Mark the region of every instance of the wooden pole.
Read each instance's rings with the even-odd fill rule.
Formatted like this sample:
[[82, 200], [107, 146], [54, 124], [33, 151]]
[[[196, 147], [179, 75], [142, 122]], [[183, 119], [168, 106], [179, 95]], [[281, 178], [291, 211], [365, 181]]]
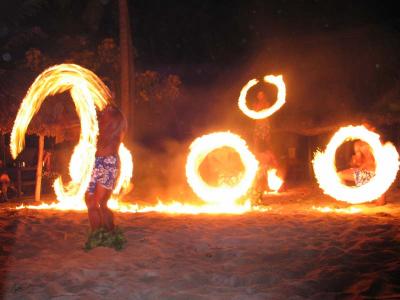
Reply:
[[130, 30], [129, 18], [128, 5], [127, 0], [118, 0], [119, 12], [119, 31], [120, 53], [120, 72], [121, 110], [125, 113], [129, 129], [130, 119], [131, 96], [130, 87], [130, 61], [129, 63], [130, 58], [129, 47], [130, 43], [129, 41], [130, 35], [129, 28]]
[[19, 166], [17, 166], [17, 187], [18, 195], [18, 199], [20, 199], [22, 194], [22, 184], [21, 167]]
[[38, 157], [36, 174], [36, 178], [35, 195], [35, 201], [40, 201], [41, 191], [42, 176], [43, 162], [44, 142], [44, 135], [39, 135]]
[[125, 138], [129, 138], [131, 136], [133, 125], [132, 127], [134, 107], [134, 95], [135, 97], [134, 88], [135, 72], [133, 46], [131, 30], [130, 24], [129, 7], [127, 0], [118, 0], [119, 12], [119, 34], [120, 56], [120, 87], [121, 109], [127, 119], [128, 130]]

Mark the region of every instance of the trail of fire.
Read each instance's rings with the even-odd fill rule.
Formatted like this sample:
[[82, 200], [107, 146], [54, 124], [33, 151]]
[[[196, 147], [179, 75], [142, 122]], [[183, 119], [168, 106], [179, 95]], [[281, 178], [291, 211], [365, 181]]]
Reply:
[[[367, 129], [363, 126], [347, 126], [339, 129], [334, 135], [328, 144], [324, 152], [318, 151], [314, 154], [313, 166], [316, 178], [322, 190], [327, 194], [338, 200], [354, 204], [373, 201], [385, 193], [394, 181], [399, 169], [399, 155], [395, 147], [389, 142], [382, 145], [378, 134]], [[367, 183], [358, 187], [347, 186], [342, 183], [340, 177], [338, 176], [335, 164], [335, 154], [338, 147], [344, 142], [348, 140], [355, 140], [358, 139], [364, 141], [370, 145], [376, 164], [375, 176]]]
[[[186, 167], [189, 183], [200, 197], [208, 203], [198, 206], [174, 202], [170, 204], [165, 204], [161, 202], [154, 206], [139, 207], [135, 204], [126, 204], [118, 202], [118, 192], [129, 184], [133, 169], [132, 157], [129, 151], [121, 144], [119, 151], [122, 169], [121, 174], [109, 205], [111, 209], [124, 212], [142, 212], [153, 211], [173, 213], [242, 213], [253, 210], [264, 211], [268, 209], [254, 206], [248, 201], [240, 205], [234, 201], [244, 195], [251, 185], [258, 167], [258, 162], [247, 148], [246, 143], [239, 137], [231, 133], [215, 133], [206, 137], [196, 139], [191, 148]], [[71, 64], [62, 64], [51, 67], [38, 76], [28, 91], [17, 114], [12, 133], [10, 147], [14, 159], [23, 150], [26, 130], [34, 114], [38, 112], [42, 103], [47, 96], [69, 90], [81, 123], [81, 133], [79, 142], [75, 148], [68, 168], [72, 179], [65, 188], [60, 177], [55, 181], [54, 186], [58, 202], [49, 204], [45, 203], [35, 206], [26, 206], [32, 209], [79, 210], [86, 210], [84, 195], [88, 185], [94, 161], [98, 131], [98, 126], [96, 114], [96, 107], [101, 111], [111, 100], [110, 92], [101, 80], [92, 72], [77, 65]], [[238, 151], [244, 164], [246, 171], [241, 181], [237, 186], [213, 188], [207, 185], [198, 178], [198, 166], [207, 154], [213, 149], [227, 145]]]
[[325, 207], [321, 207], [313, 206], [312, 209], [323, 213], [333, 213], [348, 214], [352, 214], [361, 213], [362, 211], [363, 210], [357, 207], [339, 208], [334, 208], [326, 206]]
[[[150, 206], [141, 206], [137, 204], [121, 203], [116, 201], [110, 201], [115, 199], [110, 200], [109, 208], [116, 211], [124, 213], [140, 213], [155, 212], [173, 214], [189, 214], [193, 215], [200, 214], [241, 214], [251, 212], [265, 212], [270, 211], [270, 207], [262, 206], [252, 205], [250, 201], [246, 201], [243, 205], [234, 205], [230, 206], [224, 205], [191, 205], [176, 201], [169, 203], [164, 203], [160, 200], [156, 205]], [[19, 206], [15, 209], [25, 209], [23, 208], [42, 210], [59, 210], [82, 211], [86, 211], [86, 207], [83, 202], [81, 206], [72, 208], [68, 207], [60, 207], [58, 203], [42, 203], [41, 205]]]
[[246, 97], [248, 92], [250, 88], [256, 85], [259, 81], [255, 79], [250, 80], [242, 89], [238, 100], [238, 104], [239, 108], [244, 114], [253, 119], [262, 119], [266, 118], [270, 116], [280, 109], [285, 103], [286, 99], [286, 87], [282, 75], [275, 76], [273, 75], [266, 75], [263, 79], [264, 81], [275, 85], [278, 89], [277, 99], [275, 103], [271, 106], [259, 111], [255, 111], [248, 108], [247, 103]]
[[[238, 199], [244, 195], [251, 186], [257, 173], [259, 163], [254, 156], [248, 149], [245, 141], [235, 134], [228, 132], [215, 132], [198, 138], [190, 145], [190, 152], [187, 159], [186, 168], [186, 174], [188, 182], [192, 189], [200, 198], [208, 203], [212, 203], [232, 205]], [[227, 184], [216, 187], [211, 186], [204, 182], [199, 173], [199, 166], [210, 152], [223, 147], [229, 147], [234, 149], [239, 155], [245, 169], [240, 182], [232, 186]]]
[[[26, 130], [35, 113], [39, 111], [41, 105], [46, 97], [69, 90], [80, 120], [81, 130], [80, 139], [74, 150], [69, 164], [70, 182], [64, 187], [60, 176], [54, 183], [54, 188], [59, 202], [49, 205], [43, 204], [34, 208], [71, 209], [83, 209], [85, 205], [83, 200], [85, 192], [89, 183], [91, 173], [94, 164], [98, 131], [98, 125], [96, 113], [96, 107], [101, 111], [111, 100], [110, 92], [106, 86], [93, 72], [74, 64], [61, 64], [49, 68], [39, 75], [31, 86], [22, 102], [13, 127], [10, 144], [11, 153], [14, 160], [24, 147]], [[133, 169], [132, 156], [125, 146], [121, 143], [119, 154], [123, 168], [114, 194], [118, 194], [122, 188], [129, 184]]]

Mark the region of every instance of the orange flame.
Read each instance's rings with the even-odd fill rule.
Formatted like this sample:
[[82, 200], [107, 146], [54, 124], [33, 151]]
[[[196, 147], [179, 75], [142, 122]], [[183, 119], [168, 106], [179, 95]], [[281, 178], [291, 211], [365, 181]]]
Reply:
[[323, 207], [319, 207], [313, 206], [312, 209], [323, 213], [335, 213], [352, 214], [361, 213], [362, 211], [362, 209], [356, 207], [340, 208], [332, 208], [327, 206]]
[[[101, 110], [106, 106], [110, 98], [108, 89], [95, 74], [76, 65], [68, 64], [63, 64], [46, 69], [33, 83], [22, 103], [14, 125], [10, 147], [15, 158], [23, 150], [25, 132], [30, 121], [46, 97], [69, 89], [80, 118], [82, 131], [79, 142], [75, 148], [69, 166], [72, 181], [64, 188], [60, 177], [53, 183], [59, 203], [43, 203], [37, 206], [26, 206], [31, 209], [86, 210], [86, 206], [83, 200], [94, 163], [98, 128], [95, 105]], [[245, 142], [238, 136], [228, 132], [221, 132], [198, 138], [193, 142], [186, 166], [188, 181], [194, 190], [207, 204], [199, 206], [174, 202], [166, 204], [159, 201], [157, 205], [141, 207], [137, 204], [121, 203], [113, 196], [108, 203], [110, 208], [122, 212], [146, 212], [153, 211], [158, 212], [191, 214], [206, 213], [219, 213], [238, 214], [250, 211], [268, 211], [267, 207], [252, 206], [248, 199], [242, 206], [234, 202], [244, 195], [250, 187], [258, 169], [258, 162], [248, 149]], [[240, 183], [234, 186], [222, 186], [215, 188], [209, 186], [199, 178], [198, 169], [201, 162], [208, 153], [215, 149], [224, 146], [232, 147], [238, 152], [245, 167], [245, 172]], [[133, 170], [132, 156], [129, 151], [121, 144], [119, 151], [122, 170], [113, 194], [118, 194], [121, 188], [128, 188]], [[25, 208], [22, 204], [18, 209]]]
[[244, 114], [253, 119], [263, 119], [269, 117], [282, 107], [285, 103], [286, 95], [286, 88], [283, 79], [282, 75], [275, 76], [273, 75], [268, 75], [263, 78], [264, 81], [275, 85], [278, 89], [277, 100], [272, 106], [259, 111], [255, 111], [248, 108], [246, 98], [249, 89], [255, 85], [259, 82], [257, 79], [253, 79], [248, 82], [242, 89], [238, 101], [238, 105], [240, 109]]
[[281, 187], [283, 183], [283, 181], [277, 174], [277, 170], [275, 169], [270, 169], [267, 171], [268, 183], [268, 188], [274, 192], [278, 192]]
[[[39, 111], [41, 105], [47, 96], [70, 90], [71, 96], [75, 105], [77, 113], [80, 119], [81, 130], [80, 139], [74, 150], [70, 161], [69, 169], [72, 180], [64, 187], [60, 176], [54, 181], [54, 187], [59, 203], [49, 205], [53, 208], [60, 209], [86, 209], [83, 199], [86, 190], [89, 183], [92, 170], [94, 165], [98, 130], [98, 125], [95, 107], [101, 110], [108, 104], [111, 98], [109, 90], [105, 85], [93, 72], [74, 64], [61, 64], [49, 68], [39, 75], [29, 89], [19, 109], [12, 131], [10, 145], [12, 155], [14, 160], [24, 147], [25, 135], [28, 126], [35, 113]], [[129, 181], [131, 175], [127, 175], [133, 168], [130, 154], [127, 154], [128, 150], [121, 145], [120, 150], [121, 160], [121, 164], [126, 165], [128, 169], [122, 172], [123, 175], [118, 183], [118, 190]], [[49, 208], [47, 204], [43, 204], [45, 208]]]
[[[339, 129], [334, 135], [328, 144], [324, 152], [318, 151], [314, 154], [313, 165], [314, 171], [318, 182], [324, 193], [329, 195], [338, 200], [354, 204], [373, 201], [386, 192], [395, 179], [399, 168], [399, 155], [394, 146], [390, 143], [386, 143], [382, 145], [378, 134], [368, 130], [363, 126], [347, 126]], [[344, 142], [348, 140], [354, 140], [359, 139], [364, 141], [370, 145], [376, 162], [375, 176], [367, 183], [359, 187], [354, 187], [343, 185], [338, 175], [335, 164], [335, 154], [338, 147]]]
[[[228, 132], [215, 132], [196, 139], [190, 146], [190, 152], [187, 159], [186, 168], [186, 175], [189, 184], [195, 193], [202, 199], [208, 203], [215, 204], [233, 205], [235, 201], [244, 195], [251, 186], [258, 170], [258, 162], [252, 153], [248, 149], [245, 141], [235, 134]], [[234, 186], [230, 186], [226, 184], [218, 187], [212, 187], [203, 181], [199, 173], [199, 166], [207, 155], [214, 150], [225, 146], [233, 148], [239, 155], [245, 168], [242, 180]]]

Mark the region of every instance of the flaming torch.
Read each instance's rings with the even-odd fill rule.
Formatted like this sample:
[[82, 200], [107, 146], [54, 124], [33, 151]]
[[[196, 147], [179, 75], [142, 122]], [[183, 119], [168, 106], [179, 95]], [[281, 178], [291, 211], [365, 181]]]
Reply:
[[286, 93], [286, 89], [285, 84], [281, 75], [276, 76], [272, 75], [268, 75], [263, 78], [264, 81], [275, 85], [278, 89], [277, 100], [272, 106], [259, 111], [255, 111], [248, 108], [246, 98], [249, 89], [255, 85], [259, 82], [257, 79], [253, 79], [248, 82], [242, 89], [239, 96], [238, 105], [240, 109], [244, 114], [253, 119], [263, 119], [269, 117], [282, 107], [285, 103]]
[[[394, 146], [390, 143], [381, 144], [379, 134], [368, 130], [363, 126], [347, 126], [339, 129], [334, 135], [328, 144], [324, 152], [318, 151], [314, 154], [313, 165], [316, 178], [320, 186], [325, 193], [338, 200], [354, 204], [373, 201], [386, 192], [395, 179], [399, 168], [399, 155]], [[347, 186], [342, 183], [340, 177], [338, 176], [335, 164], [335, 154], [337, 149], [343, 142], [358, 139], [368, 143], [371, 148], [376, 164], [375, 176], [367, 183], [358, 187]]]

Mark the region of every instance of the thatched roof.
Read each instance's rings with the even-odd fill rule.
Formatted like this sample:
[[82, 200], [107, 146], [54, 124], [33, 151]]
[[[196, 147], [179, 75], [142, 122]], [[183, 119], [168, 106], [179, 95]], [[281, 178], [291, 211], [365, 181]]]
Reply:
[[[32, 121], [28, 128], [28, 134], [42, 134], [48, 136], [53, 136], [60, 140], [76, 138], [76, 131], [79, 131], [79, 121], [76, 114], [73, 103], [70, 98], [69, 93], [64, 93], [49, 97], [43, 104], [38, 114], [34, 116]], [[7, 133], [11, 132], [19, 107], [27, 91], [37, 75], [32, 72], [17, 70], [18, 71], [0, 70], [0, 133]]]
[[341, 115], [337, 113], [325, 114], [317, 118], [308, 117], [300, 114], [293, 116], [287, 115], [279, 118], [279, 120], [275, 121], [271, 129], [275, 132], [289, 132], [305, 136], [314, 136], [335, 131], [341, 127], [351, 125], [358, 125], [367, 122], [376, 127], [388, 126], [400, 123], [400, 117], [398, 113], [394, 112], [384, 112], [376, 111], [375, 113], [369, 112], [364, 112], [354, 113], [348, 112]]

